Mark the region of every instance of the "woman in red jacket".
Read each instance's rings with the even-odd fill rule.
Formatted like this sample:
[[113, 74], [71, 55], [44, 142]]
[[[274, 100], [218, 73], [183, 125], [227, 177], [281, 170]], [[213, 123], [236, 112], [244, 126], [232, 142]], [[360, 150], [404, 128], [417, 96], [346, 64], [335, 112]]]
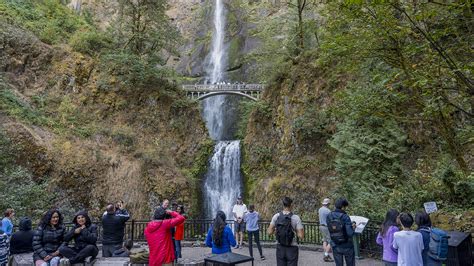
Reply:
[[[184, 223], [183, 223], [176, 225], [174, 238], [175, 244], [175, 259], [182, 258], [181, 251], [181, 242], [184, 238]], [[178, 205], [177, 210], [177, 212], [181, 215], [185, 217], [184, 205]]]
[[154, 220], [148, 223], [144, 231], [149, 247], [150, 252], [149, 261], [149, 266], [157, 266], [172, 265], [175, 258], [175, 254], [171, 230], [174, 227], [184, 222], [185, 218], [176, 212], [168, 211], [160, 207], [156, 210], [153, 218]]

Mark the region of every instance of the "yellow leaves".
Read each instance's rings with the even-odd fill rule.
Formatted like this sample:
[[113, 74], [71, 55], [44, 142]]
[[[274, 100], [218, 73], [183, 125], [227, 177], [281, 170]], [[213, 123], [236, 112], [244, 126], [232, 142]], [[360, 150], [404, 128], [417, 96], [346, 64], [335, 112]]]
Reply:
[[63, 151], [67, 152], [71, 150], [72, 146], [71, 142], [69, 141], [65, 141], [62, 145], [62, 147]]

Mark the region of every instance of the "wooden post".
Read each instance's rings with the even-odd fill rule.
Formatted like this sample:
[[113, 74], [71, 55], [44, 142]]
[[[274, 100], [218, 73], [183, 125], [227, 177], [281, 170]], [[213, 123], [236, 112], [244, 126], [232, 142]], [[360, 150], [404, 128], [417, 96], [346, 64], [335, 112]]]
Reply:
[[132, 218], [131, 227], [131, 231], [132, 229], [131, 235], [131, 239], [133, 243], [134, 240], [135, 225], [135, 220], [133, 219]]

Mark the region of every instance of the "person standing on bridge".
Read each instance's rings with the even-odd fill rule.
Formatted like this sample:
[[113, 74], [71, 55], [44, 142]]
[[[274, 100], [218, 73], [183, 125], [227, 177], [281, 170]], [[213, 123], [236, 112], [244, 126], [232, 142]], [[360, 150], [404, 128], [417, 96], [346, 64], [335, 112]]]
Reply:
[[[234, 218], [234, 223], [235, 225], [234, 230], [235, 234], [235, 238], [238, 242], [236, 248], [238, 248], [242, 246], [243, 242], [243, 235], [245, 228], [245, 222], [243, 218], [244, 216], [248, 211], [246, 205], [244, 204], [241, 196], [240, 195], [237, 199], [237, 203], [233, 206], [233, 210], [232, 211]], [[239, 238], [240, 235], [240, 240]]]
[[276, 254], [277, 262], [277, 266], [297, 266], [298, 262], [299, 252], [297, 239], [304, 239], [304, 231], [302, 222], [299, 216], [292, 213], [292, 199], [288, 197], [284, 197], [282, 201], [283, 205], [283, 210], [273, 216], [267, 231], [268, 235], [276, 234], [277, 244]]

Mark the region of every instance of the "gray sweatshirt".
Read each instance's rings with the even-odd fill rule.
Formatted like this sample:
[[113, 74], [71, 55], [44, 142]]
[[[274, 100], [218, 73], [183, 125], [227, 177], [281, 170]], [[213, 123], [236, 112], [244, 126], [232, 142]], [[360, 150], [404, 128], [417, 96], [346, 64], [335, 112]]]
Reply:
[[247, 212], [244, 217], [244, 221], [246, 222], [246, 230], [249, 231], [255, 231], [259, 230], [258, 222], [259, 218], [259, 216], [258, 212], [254, 211], [252, 212]]

